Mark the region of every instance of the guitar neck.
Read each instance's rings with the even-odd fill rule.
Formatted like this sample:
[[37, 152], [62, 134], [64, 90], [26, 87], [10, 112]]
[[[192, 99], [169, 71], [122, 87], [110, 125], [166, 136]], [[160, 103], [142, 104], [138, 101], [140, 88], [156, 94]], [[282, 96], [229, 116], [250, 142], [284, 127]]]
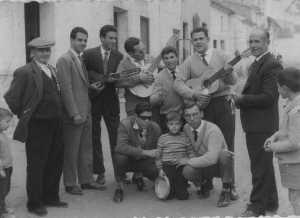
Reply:
[[[210, 77], [207, 80], [210, 84], [221, 78], [227, 73], [225, 69], [223, 68], [221, 69], [215, 73]], [[227, 63], [232, 66], [233, 66], [238, 63], [241, 59], [241, 56], [239, 55], [237, 56], [229, 62]]]

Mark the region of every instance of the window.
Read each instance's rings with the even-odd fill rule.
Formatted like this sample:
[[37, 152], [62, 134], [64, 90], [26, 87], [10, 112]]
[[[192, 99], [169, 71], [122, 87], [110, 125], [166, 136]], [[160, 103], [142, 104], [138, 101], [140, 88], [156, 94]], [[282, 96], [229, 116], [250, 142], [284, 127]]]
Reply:
[[220, 40], [220, 46], [222, 50], [225, 50], [225, 41], [224, 40]]
[[217, 40], [213, 40], [213, 48], [217, 48]]
[[188, 23], [184, 22], [183, 23], [183, 60], [185, 60], [189, 55], [189, 47], [190, 43], [188, 39], [189, 37], [188, 27]]
[[[24, 7], [25, 31], [25, 42], [26, 44], [34, 38], [39, 37], [40, 35], [40, 12], [39, 3], [37, 2], [32, 2], [28, 3], [25, 3]], [[30, 49], [26, 46], [26, 62], [32, 61], [31, 60], [30, 53]]]
[[[173, 34], [175, 35], [179, 34], [178, 35], [180, 34], [180, 30], [176, 29], [173, 29]], [[179, 39], [176, 43], [176, 49], [179, 56]]]
[[149, 19], [145, 17], [141, 16], [140, 19], [140, 28], [141, 36], [141, 40], [144, 44], [146, 49], [146, 53], [149, 54], [150, 50], [150, 46], [149, 31]]
[[220, 29], [222, 33], [224, 30], [224, 18], [222, 15], [220, 18]]

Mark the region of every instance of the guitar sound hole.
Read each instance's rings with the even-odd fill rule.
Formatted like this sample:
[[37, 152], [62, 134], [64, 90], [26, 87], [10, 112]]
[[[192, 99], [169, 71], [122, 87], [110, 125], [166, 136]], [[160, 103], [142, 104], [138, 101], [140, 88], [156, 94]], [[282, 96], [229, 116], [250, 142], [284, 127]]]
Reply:
[[206, 89], [207, 88], [211, 85], [209, 80], [205, 80], [203, 81], [203, 85]]

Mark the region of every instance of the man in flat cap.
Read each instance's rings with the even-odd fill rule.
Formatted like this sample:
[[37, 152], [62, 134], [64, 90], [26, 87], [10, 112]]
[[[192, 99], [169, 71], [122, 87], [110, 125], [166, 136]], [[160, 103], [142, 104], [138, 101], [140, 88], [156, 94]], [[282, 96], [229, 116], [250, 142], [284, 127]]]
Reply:
[[67, 207], [67, 203], [60, 201], [59, 194], [59, 184], [62, 172], [63, 156], [62, 129], [61, 115], [62, 115], [60, 96], [60, 89], [56, 77], [56, 69], [48, 63], [51, 53], [51, 48], [55, 43], [40, 37], [32, 40], [28, 44], [31, 50], [32, 61], [16, 70], [13, 75], [13, 79], [9, 88], [4, 97], [12, 112], [17, 115], [19, 121], [14, 133], [14, 139], [24, 142], [26, 146], [27, 166], [27, 183], [26, 185], [28, 198], [27, 207], [30, 212], [40, 216], [46, 215], [47, 211], [46, 207]]
[[71, 30], [70, 39], [71, 48], [57, 60], [58, 80], [61, 85], [61, 90], [63, 106], [63, 138], [65, 147], [64, 152], [64, 165], [63, 169], [65, 189], [67, 193], [75, 195], [82, 195], [82, 189], [103, 189], [104, 187], [94, 181], [93, 176], [93, 156], [91, 118], [91, 105], [88, 94], [90, 86], [88, 79], [87, 71], [81, 58], [81, 54], [86, 47], [87, 43], [88, 35], [87, 31], [81, 27], [76, 27]]

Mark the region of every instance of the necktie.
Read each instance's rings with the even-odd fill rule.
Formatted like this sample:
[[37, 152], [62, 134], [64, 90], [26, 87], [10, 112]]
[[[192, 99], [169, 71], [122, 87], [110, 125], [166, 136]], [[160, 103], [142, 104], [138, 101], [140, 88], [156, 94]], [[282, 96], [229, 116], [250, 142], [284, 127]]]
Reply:
[[208, 63], [205, 57], [207, 55], [205, 54], [201, 54], [203, 64], [204, 63], [207, 67], [208, 65]]
[[104, 53], [103, 65], [104, 75], [107, 75], [108, 71], [108, 65], [109, 53], [106, 49]]
[[175, 81], [176, 77], [175, 71], [171, 71], [172, 76]]
[[194, 141], [196, 142], [198, 138], [198, 133], [196, 129], [193, 130], [194, 136]]
[[50, 65], [47, 65], [47, 67], [50, 71], [51, 73], [51, 77], [54, 82], [55, 82], [58, 92], [60, 93], [61, 89], [60, 91], [60, 86], [58, 82], [56, 76], [54, 71], [53, 73], [54, 69], [53, 71], [54, 67], [53, 69]]

